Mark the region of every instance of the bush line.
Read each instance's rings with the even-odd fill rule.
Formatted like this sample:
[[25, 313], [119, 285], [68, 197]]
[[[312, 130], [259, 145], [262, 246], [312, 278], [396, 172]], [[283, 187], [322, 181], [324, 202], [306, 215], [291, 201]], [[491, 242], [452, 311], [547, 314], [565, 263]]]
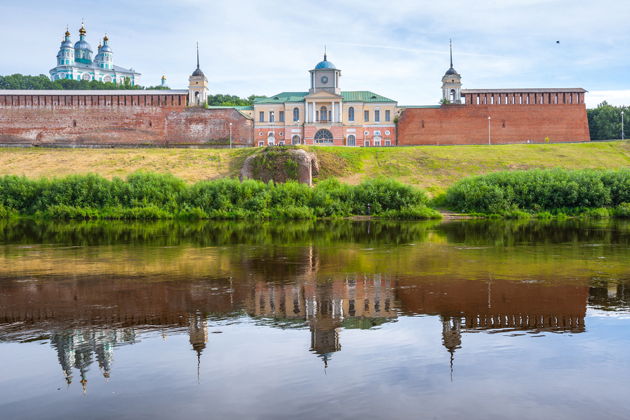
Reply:
[[179, 218], [190, 219], [307, 219], [327, 217], [345, 217], [359, 215], [371, 215], [384, 218], [419, 219], [433, 219], [441, 217], [439, 212], [426, 207], [427, 197], [423, 191], [393, 180], [380, 178], [366, 181], [356, 186], [342, 184], [334, 179], [322, 181], [313, 188], [294, 182], [279, 184], [248, 180], [242, 182], [232, 179], [203, 181], [190, 185], [172, 175], [151, 173], [134, 173], [125, 180], [118, 178], [108, 180], [97, 175], [74, 175], [57, 179], [32, 179], [16, 176], [0, 176], [0, 218], [15, 216], [29, 216], [53, 219], [113, 219], [150, 220]]
[[501, 172], [467, 178], [458, 182], [448, 189], [445, 196], [440, 200], [450, 209], [461, 212], [517, 219], [532, 217], [543, 218], [581, 216], [596, 218], [618, 217], [623, 218], [630, 217], [630, 170], [573, 170], [554, 169], [550, 170], [536, 170]]

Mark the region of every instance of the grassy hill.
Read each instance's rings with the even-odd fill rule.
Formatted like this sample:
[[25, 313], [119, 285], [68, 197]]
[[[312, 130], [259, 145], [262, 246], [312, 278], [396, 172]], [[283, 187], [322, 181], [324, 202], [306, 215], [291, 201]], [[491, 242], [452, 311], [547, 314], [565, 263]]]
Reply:
[[[591, 168], [613, 169], [630, 167], [630, 141], [598, 143], [479, 146], [428, 146], [379, 148], [305, 147], [319, 156], [321, 167], [320, 178], [337, 177], [344, 182], [355, 184], [366, 178], [385, 176], [425, 188], [431, 192], [437, 192], [463, 177], [502, 170], [559, 167], [568, 169]], [[106, 177], [123, 176], [136, 171], [168, 172], [191, 182], [206, 179], [237, 176], [244, 159], [258, 148], [236, 149], [66, 149], [9, 148], [0, 150], [0, 175], [9, 174], [25, 175], [29, 177], [54, 177], [78, 173], [97, 173]]]

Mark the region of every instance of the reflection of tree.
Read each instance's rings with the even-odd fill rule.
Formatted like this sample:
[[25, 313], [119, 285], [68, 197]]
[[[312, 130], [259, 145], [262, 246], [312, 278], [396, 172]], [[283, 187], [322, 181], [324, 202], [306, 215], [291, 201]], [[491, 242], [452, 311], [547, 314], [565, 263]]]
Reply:
[[101, 221], [56, 223], [48, 221], [27, 221], [17, 220], [0, 220], [0, 227], [5, 242], [14, 244], [25, 243], [48, 243], [71, 244], [75, 246], [141, 243], [146, 246], [175, 246], [179, 245], [214, 246], [240, 244], [263, 245], [295, 245], [316, 244], [321, 245], [344, 242], [368, 244], [393, 244], [425, 241], [430, 227], [437, 225], [435, 221], [428, 222], [400, 223], [385, 221], [360, 222], [348, 220], [318, 221], [293, 221], [289, 222], [263, 221], [256, 223], [237, 221], [178, 222], [174, 221], [142, 222]]

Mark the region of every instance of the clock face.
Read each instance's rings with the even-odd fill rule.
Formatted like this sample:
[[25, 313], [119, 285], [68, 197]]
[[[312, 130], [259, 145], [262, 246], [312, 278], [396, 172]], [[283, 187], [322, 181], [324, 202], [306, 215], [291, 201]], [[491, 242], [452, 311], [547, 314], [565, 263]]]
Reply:
[[326, 84], [328, 81], [328, 77], [326, 76], [322, 76], [321, 78], [321, 82], [324, 84]]

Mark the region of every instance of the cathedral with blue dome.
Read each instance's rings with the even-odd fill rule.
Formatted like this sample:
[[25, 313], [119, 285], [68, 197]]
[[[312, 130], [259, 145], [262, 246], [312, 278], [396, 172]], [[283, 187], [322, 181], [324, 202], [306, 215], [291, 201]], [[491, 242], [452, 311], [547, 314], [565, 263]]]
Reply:
[[57, 66], [50, 70], [50, 75], [52, 80], [70, 79], [75, 80], [97, 81], [121, 84], [135, 85], [138, 81], [140, 74], [133, 70], [114, 65], [112, 48], [109, 44], [109, 39], [106, 35], [98, 46], [96, 55], [92, 57], [93, 51], [86, 39], [86, 30], [83, 24], [79, 31], [79, 39], [73, 46], [70, 37], [70, 33], [67, 29], [57, 56]]

